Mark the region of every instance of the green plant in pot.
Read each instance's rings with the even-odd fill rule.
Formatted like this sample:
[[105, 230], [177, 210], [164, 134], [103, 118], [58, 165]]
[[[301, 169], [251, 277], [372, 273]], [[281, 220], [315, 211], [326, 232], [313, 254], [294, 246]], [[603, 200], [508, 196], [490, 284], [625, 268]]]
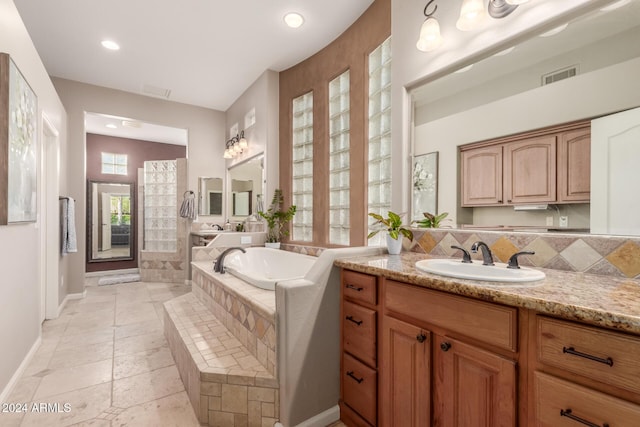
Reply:
[[387, 231], [387, 246], [389, 254], [396, 255], [400, 253], [402, 249], [402, 235], [410, 240], [413, 240], [413, 233], [408, 227], [402, 224], [401, 216], [389, 210], [387, 218], [375, 213], [369, 213], [369, 216], [376, 220], [373, 226], [378, 226], [380, 228], [369, 233], [368, 238], [375, 236], [379, 231]]
[[262, 211], [258, 211], [258, 215], [265, 219], [267, 224], [267, 232], [266, 243], [275, 245], [268, 245], [266, 246], [278, 247], [283, 237], [289, 235], [289, 231], [285, 227], [288, 222], [292, 220], [296, 212], [296, 205], [291, 205], [287, 210], [283, 209], [284, 201], [283, 195], [281, 189], [276, 189], [270, 206], [266, 212]]
[[423, 228], [440, 228], [443, 220], [448, 216], [448, 212], [445, 212], [438, 215], [435, 215], [428, 212], [423, 213], [424, 219], [414, 221], [418, 227]]

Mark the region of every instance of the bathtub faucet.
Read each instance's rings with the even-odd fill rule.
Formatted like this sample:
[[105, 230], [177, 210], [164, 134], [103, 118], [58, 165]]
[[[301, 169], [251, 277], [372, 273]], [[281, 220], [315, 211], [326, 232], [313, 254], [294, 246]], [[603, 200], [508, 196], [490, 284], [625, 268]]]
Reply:
[[215, 262], [214, 267], [214, 272], [218, 272], [222, 274], [226, 273], [225, 272], [224, 265], [224, 259], [228, 253], [229, 253], [235, 250], [239, 250], [243, 252], [243, 253], [247, 253], [245, 249], [241, 247], [232, 247], [223, 251], [218, 257]]

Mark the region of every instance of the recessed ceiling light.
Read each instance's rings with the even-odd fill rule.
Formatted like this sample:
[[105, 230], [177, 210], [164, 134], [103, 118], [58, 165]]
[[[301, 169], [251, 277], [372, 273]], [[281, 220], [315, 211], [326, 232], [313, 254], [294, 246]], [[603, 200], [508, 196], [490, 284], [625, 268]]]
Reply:
[[548, 37], [553, 36], [561, 32], [567, 28], [568, 27], [568, 23], [566, 23], [562, 25], [540, 35], [540, 37]]
[[117, 125], [111, 123], [104, 125], [108, 128], [113, 129], [117, 129]]
[[299, 28], [304, 23], [304, 19], [303, 16], [298, 13], [292, 12], [286, 14], [283, 19], [288, 26], [292, 28]]
[[107, 49], [112, 50], [119, 50], [120, 48], [120, 46], [115, 42], [111, 40], [103, 40], [101, 43], [102, 46]]
[[604, 12], [608, 12], [622, 7], [625, 6], [631, 2], [631, 0], [621, 0], [619, 1], [614, 3], [600, 9], [600, 10]]

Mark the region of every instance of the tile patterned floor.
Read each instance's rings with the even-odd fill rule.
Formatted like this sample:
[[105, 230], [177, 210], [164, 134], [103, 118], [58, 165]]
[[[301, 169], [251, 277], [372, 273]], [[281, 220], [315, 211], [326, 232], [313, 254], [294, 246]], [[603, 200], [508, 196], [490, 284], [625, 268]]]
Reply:
[[[199, 426], [163, 334], [162, 302], [191, 291], [189, 286], [166, 283], [130, 283], [95, 287], [96, 280], [89, 280], [85, 299], [68, 302], [60, 318], [43, 323], [42, 344], [6, 402], [27, 404], [27, 413], [0, 413], [0, 427], [31, 426], [43, 427], [72, 426], [122, 427], [127, 426]], [[50, 404], [47, 412], [34, 412], [33, 403]], [[65, 412], [64, 404], [69, 404], [69, 411]]]

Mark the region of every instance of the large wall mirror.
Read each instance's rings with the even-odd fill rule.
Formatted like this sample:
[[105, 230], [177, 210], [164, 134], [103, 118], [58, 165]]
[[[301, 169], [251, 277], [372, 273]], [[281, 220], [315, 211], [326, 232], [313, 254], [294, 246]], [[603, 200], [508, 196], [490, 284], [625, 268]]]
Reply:
[[88, 187], [88, 193], [89, 205], [87, 223], [87, 256], [88, 262], [101, 262], [119, 260], [133, 260], [135, 236], [134, 200], [133, 183], [122, 183], [90, 181]]
[[[594, 197], [594, 180], [598, 182], [609, 179], [596, 171], [604, 157], [594, 151], [593, 123], [591, 137], [591, 203], [552, 205], [549, 210], [537, 212], [516, 212], [512, 206], [471, 208], [461, 208], [458, 146], [571, 122], [613, 115], [640, 106], [640, 2], [634, 1], [618, 9], [608, 11], [596, 10], [569, 22], [567, 27], [554, 35], [536, 36], [516, 46], [503, 45], [503, 51], [411, 90], [414, 108], [414, 152], [416, 156], [439, 151], [439, 177], [438, 212], [450, 212], [450, 217], [469, 228], [496, 225], [515, 225], [544, 226], [551, 216], [556, 226], [560, 215], [568, 217], [568, 230], [575, 228], [596, 233], [640, 235], [640, 219], [631, 227], [594, 228], [593, 215], [599, 210], [616, 211], [609, 200], [631, 198], [628, 186], [610, 186], [606, 197]], [[624, 129], [640, 134], [640, 118]], [[625, 193], [620, 197], [611, 197], [619, 192]], [[608, 161], [615, 161], [616, 156], [610, 155]], [[640, 197], [640, 193], [633, 191], [633, 197]], [[622, 165], [617, 163], [612, 168], [617, 169]]]
[[199, 215], [222, 215], [223, 211], [223, 181], [221, 178], [199, 177], [198, 182], [198, 187], [199, 191], [198, 200], [199, 205], [198, 210]]
[[235, 217], [244, 218], [254, 213], [257, 208], [259, 199], [263, 199], [264, 189], [264, 154], [260, 154], [247, 160], [228, 169], [228, 174], [229, 190], [227, 200], [227, 207], [228, 217]]

